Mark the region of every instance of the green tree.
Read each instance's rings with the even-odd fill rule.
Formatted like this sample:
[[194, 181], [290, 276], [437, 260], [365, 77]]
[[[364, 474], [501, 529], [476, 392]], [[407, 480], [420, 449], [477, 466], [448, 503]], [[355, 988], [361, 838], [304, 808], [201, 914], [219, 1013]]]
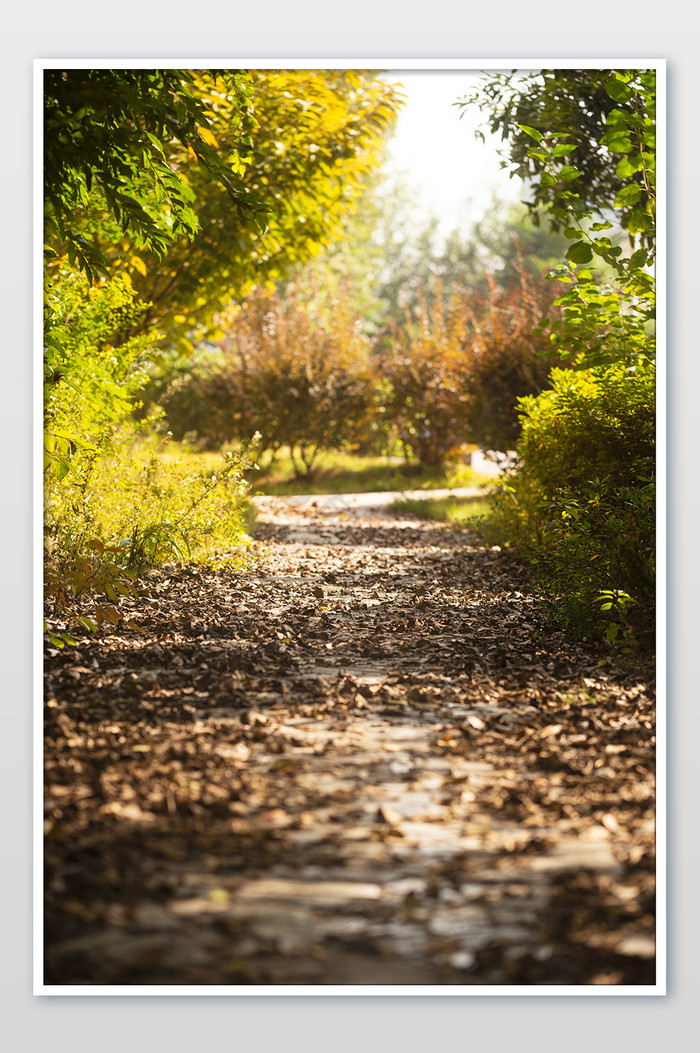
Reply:
[[[506, 482], [495, 505], [500, 539], [531, 560], [550, 589], [556, 608], [571, 627], [603, 633], [612, 645], [653, 641], [655, 506], [654, 410], [655, 348], [655, 77], [654, 70], [549, 70], [523, 77], [518, 74], [490, 78], [470, 101], [488, 111], [491, 130], [500, 131], [507, 145], [504, 163], [529, 181], [532, 214], [543, 216], [571, 242], [564, 261], [550, 271], [566, 288], [554, 303], [562, 310], [562, 319], [543, 318], [540, 328], [551, 327], [558, 354], [578, 368], [572, 371], [554, 370], [549, 387], [538, 396], [521, 399], [520, 468]], [[627, 246], [614, 236], [616, 227], [627, 235]]]
[[[457, 105], [478, 105], [489, 113], [488, 126], [508, 142], [504, 164], [529, 182], [532, 198], [528, 204], [535, 215], [544, 215], [553, 229], [561, 230], [571, 242], [564, 264], [554, 270], [557, 278], [570, 287], [560, 300], [565, 315], [554, 337], [560, 356], [572, 358], [579, 367], [622, 361], [628, 364], [653, 355], [653, 326], [655, 315], [655, 285], [652, 269], [655, 260], [656, 144], [656, 80], [654, 70], [546, 70], [524, 77], [515, 74], [491, 76], [473, 96]], [[611, 237], [615, 221], [630, 239], [628, 253]], [[605, 288], [591, 267], [604, 265], [614, 278]]]
[[381, 183], [368, 195], [374, 203], [376, 216], [372, 240], [377, 256], [374, 291], [380, 307], [378, 318], [401, 325], [407, 308], [415, 318], [419, 297], [430, 297], [431, 284], [440, 279], [443, 294], [450, 294], [453, 289], [462, 288], [486, 296], [491, 278], [495, 278], [503, 288], [519, 287], [522, 263], [534, 275], [538, 275], [563, 257], [567, 243], [563, 234], [535, 225], [523, 205], [509, 206], [494, 198], [486, 215], [470, 223], [455, 226], [445, 234], [436, 214], [421, 215], [416, 194], [406, 179], [400, 176]]
[[[187, 70], [46, 69], [44, 76], [44, 188], [46, 240], [55, 255], [67, 254], [70, 264], [77, 264], [92, 279], [98, 271], [107, 270], [106, 258], [96, 243], [99, 228], [109, 217], [136, 245], [162, 258], [175, 238], [181, 235], [191, 240], [199, 228], [190, 182], [173, 158], [172, 143], [176, 143], [226, 191], [231, 206], [256, 225], [262, 225], [263, 206], [237, 176], [235, 159], [220, 152], [211, 128], [213, 113], [196, 91], [197, 75]], [[214, 75], [215, 84], [228, 100], [227, 116], [239, 150], [245, 150], [253, 125], [249, 113], [249, 75], [229, 72]]]
[[[233, 297], [241, 298], [256, 284], [280, 276], [319, 251], [351, 209], [367, 175], [379, 161], [381, 143], [399, 106], [397, 91], [365, 71], [48, 70], [45, 87], [45, 152], [46, 232], [54, 261], [47, 269], [45, 308], [45, 377], [49, 388], [69, 372], [70, 326], [61, 302], [61, 283], [54, 282], [63, 261], [79, 266], [92, 281], [100, 270], [129, 281], [137, 296], [116, 342], [159, 330], [172, 340], [211, 320], [215, 311]], [[184, 341], [184, 350], [191, 356], [192, 343]]]
[[654, 213], [655, 193], [655, 70], [547, 69], [525, 75], [518, 72], [489, 75], [473, 95], [455, 104], [460, 107], [476, 105], [488, 114], [487, 126], [506, 143], [503, 165], [524, 180], [533, 195], [528, 203], [536, 222], [545, 209], [550, 226], [562, 230], [571, 226], [572, 217], [591, 215], [601, 218], [613, 211], [623, 228], [651, 254], [655, 243]]
[[223, 155], [234, 156], [241, 192], [265, 207], [263, 229], [232, 207], [225, 187], [211, 182], [202, 166], [193, 164], [187, 146], [176, 140], [167, 151], [170, 162], [189, 182], [200, 227], [192, 242], [179, 235], [163, 260], [150, 251], [134, 257], [128, 236], [108, 250], [112, 262], [129, 270], [133, 284], [148, 307], [140, 324], [161, 327], [171, 340], [203, 333], [216, 312], [232, 300], [241, 301], [255, 286], [287, 277], [302, 263], [318, 254], [342, 232], [342, 225], [364, 191], [366, 180], [381, 162], [384, 137], [389, 133], [401, 102], [397, 90], [366, 71], [340, 70], [248, 70], [247, 121], [252, 128], [244, 152], [240, 147], [240, 129], [228, 110], [236, 110], [236, 98], [219, 93], [214, 75], [204, 71], [195, 76], [195, 87], [210, 119], [209, 129]]

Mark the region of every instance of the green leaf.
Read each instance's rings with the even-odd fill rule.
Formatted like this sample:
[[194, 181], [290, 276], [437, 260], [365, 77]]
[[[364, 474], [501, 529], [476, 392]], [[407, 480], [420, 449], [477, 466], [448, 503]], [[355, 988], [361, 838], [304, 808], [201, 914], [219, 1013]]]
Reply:
[[649, 254], [646, 249], [639, 249], [633, 253], [629, 260], [629, 263], [632, 268], [637, 268], [645, 266], [649, 261]]
[[558, 144], [552, 148], [552, 156], [556, 158], [565, 156], [577, 149], [575, 144]]
[[615, 78], [606, 82], [605, 87], [608, 95], [614, 100], [618, 102], [623, 102], [628, 100], [632, 93], [628, 85]]
[[640, 156], [636, 155], [629, 156], [625, 154], [618, 163], [616, 170], [617, 177], [624, 180], [629, 178], [638, 172], [643, 170], [644, 164]]
[[625, 154], [630, 152], [633, 148], [631, 140], [626, 131], [616, 131], [607, 135], [602, 138], [601, 143], [606, 146], [609, 152]]
[[588, 242], [580, 241], [569, 247], [565, 257], [575, 264], [586, 264], [592, 259], [593, 253], [591, 246]]
[[518, 124], [517, 127], [519, 128], [538, 142], [541, 142], [543, 137], [543, 133], [532, 127], [526, 125]]
[[622, 188], [615, 197], [614, 203], [615, 207], [621, 207], [636, 204], [642, 196], [642, 187], [637, 184], [631, 184]]
[[92, 633], [96, 632], [98, 627], [95, 622], [91, 619], [85, 616], [78, 616], [76, 620], [81, 626], [87, 630]]

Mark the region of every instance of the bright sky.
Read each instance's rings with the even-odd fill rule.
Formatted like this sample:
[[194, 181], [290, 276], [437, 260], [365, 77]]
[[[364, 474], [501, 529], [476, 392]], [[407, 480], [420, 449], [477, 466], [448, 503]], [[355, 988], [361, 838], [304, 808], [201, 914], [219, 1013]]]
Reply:
[[500, 167], [496, 148], [500, 140], [488, 136], [485, 144], [475, 137], [474, 130], [482, 124], [482, 116], [476, 107], [463, 111], [451, 104], [470, 93], [482, 76], [481, 70], [399, 70], [389, 70], [385, 75], [388, 82], [402, 84], [406, 100], [398, 118], [396, 131], [388, 145], [390, 159], [385, 168], [388, 174], [401, 171], [416, 190], [420, 189], [425, 209], [439, 216], [443, 233], [447, 233], [462, 221], [472, 223], [488, 211], [494, 196], [507, 201], [518, 201], [522, 198], [521, 180], [512, 179]]

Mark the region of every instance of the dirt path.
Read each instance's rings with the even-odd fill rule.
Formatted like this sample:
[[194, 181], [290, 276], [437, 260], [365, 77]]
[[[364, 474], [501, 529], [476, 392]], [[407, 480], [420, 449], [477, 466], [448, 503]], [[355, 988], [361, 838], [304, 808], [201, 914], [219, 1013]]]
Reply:
[[551, 630], [534, 609], [525, 580], [500, 555], [461, 532], [363, 507], [338, 511], [259, 498], [257, 561], [252, 570], [168, 567], [154, 575], [134, 617], [146, 632], [81, 641], [77, 651], [48, 653], [46, 746], [47, 983], [127, 985], [477, 985], [646, 984], [654, 982], [653, 685], [603, 669], [597, 659]]

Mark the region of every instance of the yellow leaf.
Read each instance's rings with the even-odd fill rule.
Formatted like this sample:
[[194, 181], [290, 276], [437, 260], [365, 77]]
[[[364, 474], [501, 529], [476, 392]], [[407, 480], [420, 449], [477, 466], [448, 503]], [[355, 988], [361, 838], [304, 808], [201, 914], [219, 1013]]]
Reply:
[[147, 274], [147, 270], [146, 266], [141, 258], [135, 255], [133, 255], [130, 260], [132, 266], [137, 270], [145, 277]]
[[202, 140], [216, 149], [219, 149], [219, 144], [215, 136], [209, 129], [202, 127], [198, 127], [197, 130]]

